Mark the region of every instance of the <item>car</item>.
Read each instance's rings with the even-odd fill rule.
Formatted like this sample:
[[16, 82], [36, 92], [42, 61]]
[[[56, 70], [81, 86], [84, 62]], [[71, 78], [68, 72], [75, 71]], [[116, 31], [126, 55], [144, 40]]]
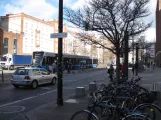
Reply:
[[15, 71], [12, 76], [11, 80], [11, 84], [16, 88], [18, 88], [20, 86], [30, 86], [34, 89], [38, 87], [38, 85], [46, 84], [49, 83], [53, 85], [55, 85], [57, 80], [57, 76], [56, 74], [52, 74], [45, 69], [43, 68], [34, 68], [30, 67], [32, 68], [20, 68]]

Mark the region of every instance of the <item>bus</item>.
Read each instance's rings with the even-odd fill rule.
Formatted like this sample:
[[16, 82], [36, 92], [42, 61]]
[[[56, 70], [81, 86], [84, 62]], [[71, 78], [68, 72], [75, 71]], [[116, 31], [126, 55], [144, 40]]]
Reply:
[[[73, 70], [75, 69], [79, 69], [83, 66], [84, 68], [88, 68], [97, 67], [98, 63], [98, 59], [96, 57], [92, 57], [79, 55], [68, 54], [64, 53], [62, 58], [63, 64], [63, 70], [65, 69], [65, 65], [68, 61], [71, 65], [71, 69]], [[58, 54], [53, 52], [38, 51], [34, 51], [33, 53], [33, 57], [31, 58], [33, 58], [32, 63], [33, 66], [39, 66], [39, 67], [47, 69], [47, 65], [51, 65], [54, 61], [57, 65], [58, 59]]]

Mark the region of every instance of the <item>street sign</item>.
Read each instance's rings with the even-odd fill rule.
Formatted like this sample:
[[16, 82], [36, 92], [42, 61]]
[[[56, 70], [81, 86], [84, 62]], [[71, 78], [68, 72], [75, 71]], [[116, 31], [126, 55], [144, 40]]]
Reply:
[[62, 38], [67, 37], [67, 33], [51, 33], [50, 36], [50, 38]]

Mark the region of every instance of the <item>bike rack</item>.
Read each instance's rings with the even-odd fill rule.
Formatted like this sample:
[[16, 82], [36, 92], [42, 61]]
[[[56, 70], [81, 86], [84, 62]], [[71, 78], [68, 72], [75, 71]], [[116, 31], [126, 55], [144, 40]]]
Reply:
[[4, 82], [4, 77], [3, 70], [0, 69], [1, 72], [1, 76], [0, 76], [2, 79], [3, 84]]

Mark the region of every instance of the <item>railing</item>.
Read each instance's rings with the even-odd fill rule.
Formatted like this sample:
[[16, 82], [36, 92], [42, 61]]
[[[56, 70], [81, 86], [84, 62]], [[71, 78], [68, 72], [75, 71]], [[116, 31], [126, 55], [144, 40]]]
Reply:
[[1, 74], [0, 75], [2, 81], [4, 84], [4, 76], [3, 71], [4, 70], [0, 69]]

